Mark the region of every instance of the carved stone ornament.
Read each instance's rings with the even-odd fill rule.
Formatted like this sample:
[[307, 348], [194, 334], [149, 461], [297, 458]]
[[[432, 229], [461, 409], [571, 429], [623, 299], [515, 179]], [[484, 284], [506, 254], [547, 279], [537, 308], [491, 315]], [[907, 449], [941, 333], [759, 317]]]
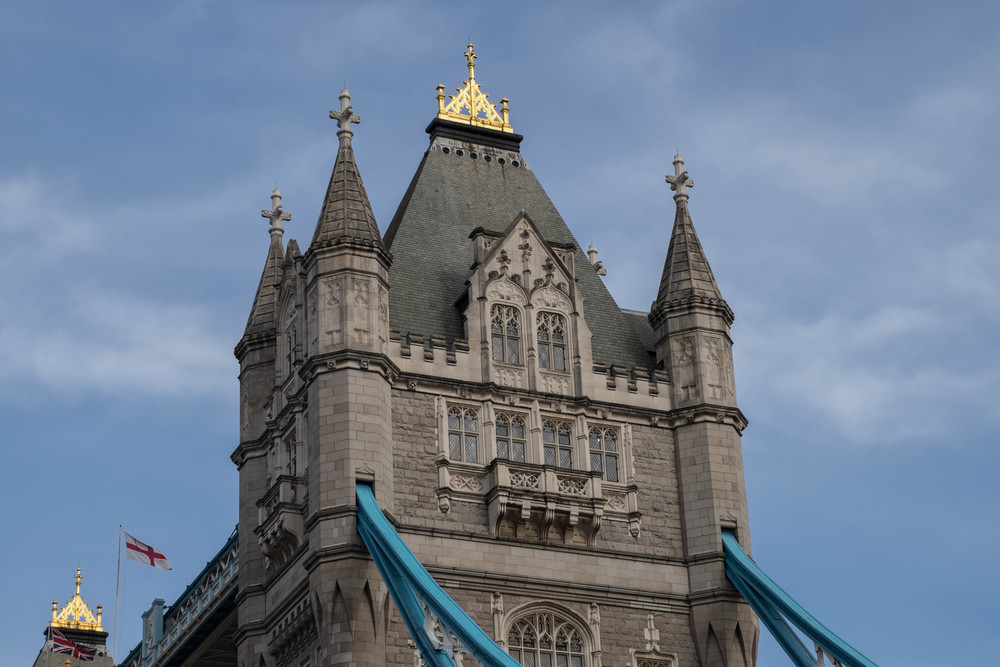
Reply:
[[487, 298], [494, 301], [504, 301], [514, 303], [522, 306], [527, 302], [523, 290], [514, 283], [506, 278], [502, 278], [491, 283], [487, 289]]
[[569, 298], [554, 287], [548, 285], [537, 290], [532, 296], [532, 302], [537, 306], [568, 312], [571, 310], [571, 304]]

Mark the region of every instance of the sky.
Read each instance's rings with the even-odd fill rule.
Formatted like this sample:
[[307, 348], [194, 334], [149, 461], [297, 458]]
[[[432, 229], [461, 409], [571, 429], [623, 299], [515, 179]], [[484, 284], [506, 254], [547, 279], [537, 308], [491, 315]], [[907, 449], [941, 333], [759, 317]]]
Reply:
[[[594, 242], [608, 271], [605, 282], [621, 307], [647, 311], [655, 296], [674, 213], [665, 176], [678, 149], [692, 178], [690, 211], [723, 295], [737, 315], [732, 331], [739, 406], [751, 422], [742, 439], [755, 560], [824, 624], [880, 665], [977, 664], [992, 660], [1000, 610], [998, 450], [1000, 360], [995, 331], [1000, 321], [1000, 190], [996, 186], [1000, 100], [1000, 10], [994, 3], [748, 2], [725, 0], [606, 3], [283, 2], [59, 3], [6, 3], [0, 53], [0, 331], [0, 464], [8, 473], [4, 548], [0, 550], [3, 663], [31, 664], [41, 646], [52, 600], [68, 601], [80, 566], [85, 600], [103, 604], [105, 629], [114, 629], [118, 525], [169, 556], [172, 572], [122, 563], [117, 654], [122, 658], [141, 638], [140, 614], [158, 596], [171, 603], [225, 542], [237, 521], [237, 472], [229, 457], [238, 443], [237, 365], [231, 351], [242, 333], [267, 250], [267, 222], [259, 215], [276, 183], [293, 218], [285, 227], [304, 247], [312, 232], [336, 153], [336, 125], [327, 118], [346, 82], [360, 117], [353, 146], [376, 217], [384, 231], [428, 143], [424, 129], [436, 111], [435, 85], [457, 86], [466, 75], [463, 52], [470, 37], [478, 53], [477, 78], [495, 100], [506, 95], [524, 156], [582, 245]], [[759, 665], [791, 664], [764, 632]]]

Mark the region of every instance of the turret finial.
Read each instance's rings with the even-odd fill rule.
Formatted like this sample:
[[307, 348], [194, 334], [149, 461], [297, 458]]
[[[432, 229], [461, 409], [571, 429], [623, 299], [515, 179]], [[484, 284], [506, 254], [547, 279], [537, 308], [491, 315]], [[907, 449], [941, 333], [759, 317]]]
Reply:
[[270, 220], [271, 225], [269, 231], [270, 235], [281, 237], [284, 231], [282, 225], [282, 221], [289, 222], [292, 218], [291, 214], [284, 211], [281, 205], [282, 196], [277, 187], [271, 193], [272, 209], [261, 209], [261, 216]]
[[468, 44], [468, 50], [463, 54], [466, 56], [469, 75], [469, 82], [473, 83], [475, 79], [475, 59], [478, 57], [474, 50], [473, 44], [470, 40]]
[[688, 201], [688, 196], [684, 188], [694, 186], [693, 180], [689, 178], [687, 171], [683, 169], [685, 163], [679, 153], [674, 156], [673, 164], [675, 169], [675, 174], [666, 176], [665, 180], [670, 186], [671, 190], [676, 192], [673, 198], [679, 203]]
[[475, 60], [478, 56], [470, 39], [466, 53], [468, 72], [468, 79], [463, 82], [465, 86], [456, 88], [458, 94], [449, 95], [450, 100], [446, 105], [443, 84], [437, 85], [438, 118], [510, 133], [514, 132], [509, 123], [509, 101], [506, 97], [501, 100], [501, 111], [497, 111], [496, 104], [488, 101], [489, 94], [482, 91], [479, 84], [475, 79]]
[[341, 92], [339, 96], [341, 106], [341, 110], [331, 110], [329, 113], [330, 118], [337, 120], [339, 129], [337, 133], [338, 137], [342, 143], [350, 144], [351, 139], [353, 132], [350, 128], [351, 123], [356, 124], [361, 122], [361, 117], [355, 114], [353, 108], [350, 104], [351, 97], [346, 86]]

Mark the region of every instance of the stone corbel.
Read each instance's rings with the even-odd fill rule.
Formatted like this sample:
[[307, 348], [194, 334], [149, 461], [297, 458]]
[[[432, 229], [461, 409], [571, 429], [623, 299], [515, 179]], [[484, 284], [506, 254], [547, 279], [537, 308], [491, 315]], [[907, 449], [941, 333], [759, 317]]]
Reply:
[[586, 537], [587, 545], [593, 547], [596, 543], [596, 536], [599, 530], [603, 516], [603, 508], [595, 507], [593, 511], [593, 515], [590, 519], [585, 535]]
[[547, 500], [542, 515], [541, 522], [539, 528], [539, 535], [542, 540], [548, 539], [549, 530], [556, 516], [556, 503], [552, 500]]

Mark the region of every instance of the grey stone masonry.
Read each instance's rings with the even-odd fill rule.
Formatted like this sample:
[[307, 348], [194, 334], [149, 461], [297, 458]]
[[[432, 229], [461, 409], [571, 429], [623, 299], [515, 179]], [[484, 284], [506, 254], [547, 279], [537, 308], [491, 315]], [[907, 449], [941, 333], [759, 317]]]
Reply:
[[[419, 561], [491, 638], [526, 665], [563, 664], [573, 667], [753, 667], [756, 658], [757, 620], [725, 577], [720, 530], [733, 527], [747, 550], [750, 544], [740, 436], [747, 423], [737, 406], [729, 327], [734, 319], [716, 284], [687, 209], [688, 175], [677, 167], [677, 211], [658, 296], [649, 314], [621, 310], [520, 154], [521, 136], [438, 119], [432, 124], [430, 146], [382, 242], [354, 157], [352, 124], [359, 121], [345, 89], [333, 118], [338, 121], [338, 154], [311, 243], [302, 254], [293, 240], [282, 250], [279, 206], [271, 208], [272, 242], [247, 331], [235, 350], [240, 362], [240, 443], [232, 456], [240, 474], [237, 659], [242, 667], [420, 666], [414, 645], [357, 530], [356, 484], [372, 483], [378, 503]], [[446, 630], [429, 617], [426, 627], [444, 641]]]

